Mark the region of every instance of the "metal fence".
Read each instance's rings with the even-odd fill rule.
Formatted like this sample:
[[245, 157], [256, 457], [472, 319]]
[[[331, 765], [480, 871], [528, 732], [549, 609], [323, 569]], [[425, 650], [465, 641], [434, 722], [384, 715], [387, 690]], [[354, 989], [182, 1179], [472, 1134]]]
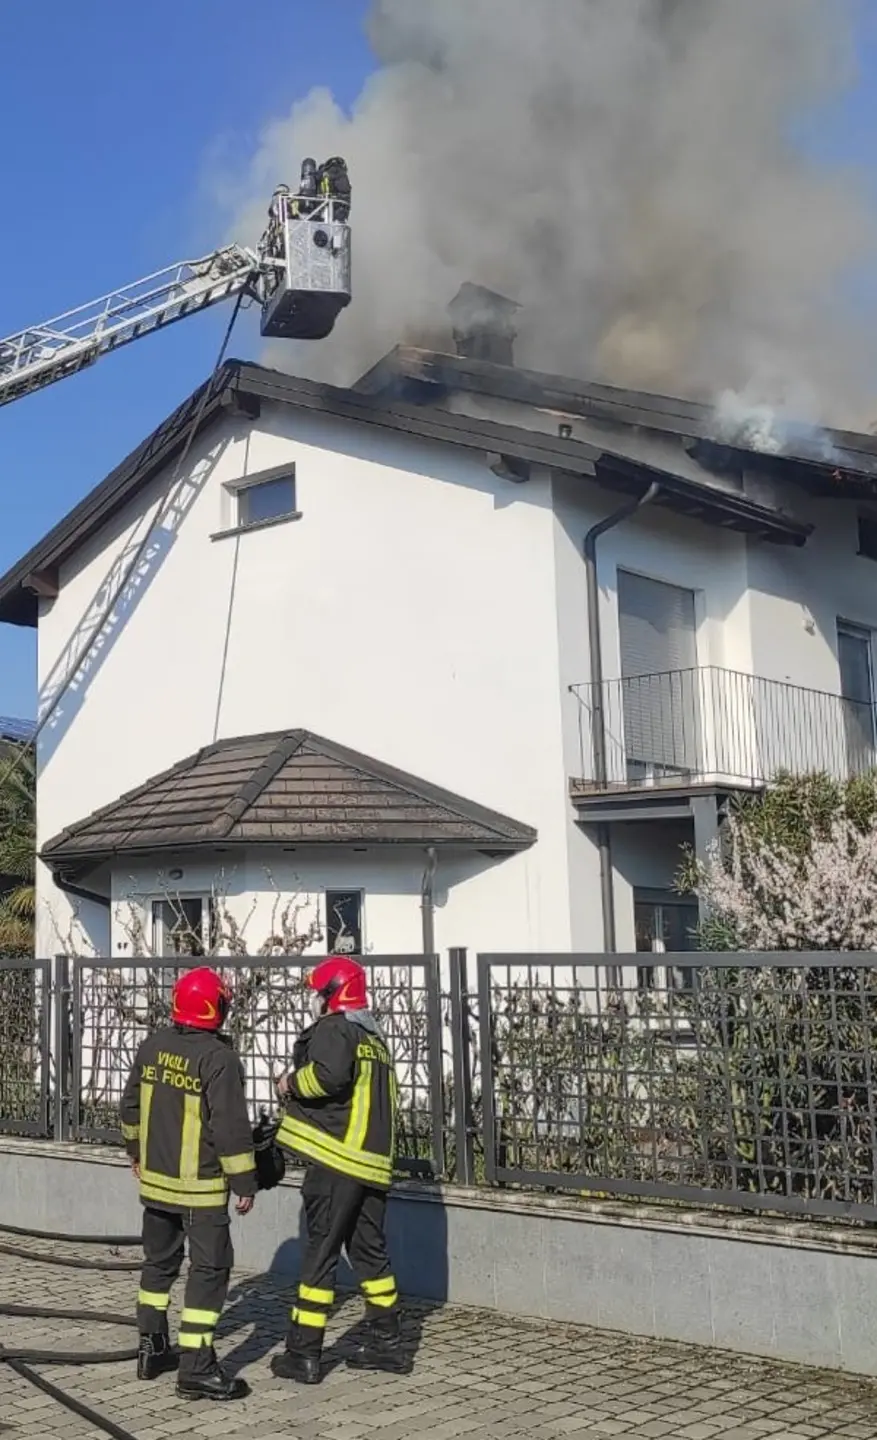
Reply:
[[50, 1132], [50, 1030], [51, 998], [50, 967], [47, 962], [16, 958], [0, 959], [0, 1132], [23, 1135], [44, 1136]]
[[[118, 1110], [124, 1084], [141, 1041], [153, 1029], [169, 1020], [172, 985], [186, 963], [175, 959], [126, 961], [76, 958], [70, 961], [72, 1029], [69, 1072], [71, 1076], [69, 1127], [72, 1138], [88, 1141], [120, 1141]], [[444, 1171], [444, 1141], [442, 1063], [442, 1025], [438, 958], [420, 955], [365, 958], [373, 1007], [392, 1050], [399, 1082], [398, 1163], [403, 1170], [438, 1175]], [[274, 1077], [290, 1067], [295, 1040], [311, 1021], [303, 972], [315, 962], [295, 957], [234, 957], [217, 962], [232, 981], [235, 999], [226, 1029], [244, 1064], [248, 1102], [253, 1116], [275, 1107]]]
[[485, 1164], [487, 1181], [853, 1219], [877, 1221], [877, 1094], [877, 957], [854, 954], [685, 954], [630, 957], [617, 984], [604, 955], [479, 956], [479, 989], [486, 1092], [491, 1098], [484, 1108]]
[[[373, 1004], [394, 1053], [400, 1088], [399, 1165], [404, 1172], [465, 1182], [617, 1195], [872, 1222], [877, 1219], [877, 957], [864, 954], [479, 955], [476, 985], [470, 983], [465, 950], [455, 950], [444, 960], [431, 956], [367, 957]], [[118, 1109], [121, 1091], [142, 1037], [167, 1019], [171, 985], [185, 962], [174, 959], [126, 962], [60, 957], [53, 962], [0, 960], [0, 1131], [119, 1144]], [[244, 1063], [251, 1112], [274, 1107], [274, 1076], [290, 1062], [295, 1039], [309, 1021], [301, 958], [223, 958], [236, 992], [228, 1029]]]

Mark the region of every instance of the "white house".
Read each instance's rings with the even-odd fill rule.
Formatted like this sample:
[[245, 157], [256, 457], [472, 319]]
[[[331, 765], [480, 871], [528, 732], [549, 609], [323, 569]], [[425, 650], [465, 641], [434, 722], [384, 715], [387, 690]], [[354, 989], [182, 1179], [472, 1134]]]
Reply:
[[100, 954], [166, 953], [217, 926], [242, 926], [250, 949], [295, 929], [301, 942], [405, 954], [457, 945], [492, 951], [632, 951], [657, 935], [681, 948], [693, 913], [672, 888], [682, 842], [707, 846], [729, 792], [764, 783], [782, 765], [858, 770], [874, 756], [872, 659], [877, 618], [877, 512], [867, 509], [877, 474], [877, 440], [838, 434], [779, 456], [723, 443], [709, 407], [521, 371], [512, 364], [510, 306], [482, 291], [479, 306], [455, 315], [457, 354], [397, 349], [349, 392], [233, 361], [152, 435], [0, 580], [0, 622], [38, 627], [40, 706], [38, 951], [50, 955], [73, 941]]

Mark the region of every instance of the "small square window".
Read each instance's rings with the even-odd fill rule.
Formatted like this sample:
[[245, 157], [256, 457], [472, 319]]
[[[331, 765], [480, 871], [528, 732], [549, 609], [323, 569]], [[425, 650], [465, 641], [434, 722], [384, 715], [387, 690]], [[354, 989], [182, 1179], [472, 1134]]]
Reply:
[[241, 527], [253, 526], [279, 519], [294, 514], [296, 510], [296, 492], [294, 471], [289, 471], [283, 475], [242, 487], [237, 493], [238, 509], [237, 523]]
[[153, 953], [158, 957], [174, 956], [203, 957], [209, 954], [216, 938], [216, 916], [212, 898], [171, 896], [152, 903], [152, 925]]
[[877, 561], [877, 515], [859, 514], [858, 519], [858, 555]]
[[326, 949], [328, 954], [362, 954], [362, 891], [326, 890], [325, 895], [326, 923]]

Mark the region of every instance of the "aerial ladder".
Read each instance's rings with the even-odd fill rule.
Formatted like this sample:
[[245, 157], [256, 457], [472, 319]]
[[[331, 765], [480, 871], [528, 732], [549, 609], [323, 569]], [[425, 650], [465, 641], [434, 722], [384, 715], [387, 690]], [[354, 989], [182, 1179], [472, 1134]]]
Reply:
[[269, 207], [269, 223], [256, 248], [231, 243], [198, 260], [179, 262], [44, 323], [0, 339], [0, 405], [7, 404], [88, 367], [109, 352], [225, 300], [239, 296], [261, 306], [260, 329], [264, 337], [309, 341], [326, 338], [351, 297], [350, 187], [345, 163], [336, 157], [318, 168], [310, 157], [302, 162], [300, 186], [294, 194], [286, 185], [277, 186]]

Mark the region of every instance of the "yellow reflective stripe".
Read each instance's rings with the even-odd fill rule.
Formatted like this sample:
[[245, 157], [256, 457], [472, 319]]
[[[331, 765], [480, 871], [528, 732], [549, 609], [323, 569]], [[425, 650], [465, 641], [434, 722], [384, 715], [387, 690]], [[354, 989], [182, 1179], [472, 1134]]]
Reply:
[[361, 1150], [357, 1152], [316, 1127], [291, 1117], [284, 1117], [277, 1133], [277, 1141], [299, 1154], [365, 1183], [388, 1188], [392, 1179], [392, 1158]]
[[138, 1294], [137, 1304], [154, 1309], [161, 1311], [166, 1311], [169, 1307], [170, 1295], [140, 1290]]
[[292, 1312], [292, 1318], [294, 1323], [298, 1323], [306, 1327], [318, 1329], [325, 1329], [327, 1324], [327, 1316], [323, 1313], [304, 1310], [299, 1307], [295, 1307]]
[[362, 1060], [354, 1088], [351, 1104], [351, 1112], [347, 1130], [343, 1143], [351, 1150], [360, 1151], [364, 1150], [370, 1112], [373, 1062], [369, 1060]]
[[299, 1298], [305, 1301], [310, 1301], [322, 1305], [329, 1306], [333, 1303], [334, 1297], [334, 1292], [330, 1290], [312, 1287], [304, 1284], [300, 1284], [298, 1290]]
[[201, 1332], [197, 1333], [188, 1333], [180, 1331], [178, 1335], [178, 1344], [181, 1348], [188, 1349], [199, 1349], [209, 1347], [212, 1343], [213, 1335]]
[[179, 1178], [188, 1183], [198, 1179], [201, 1135], [201, 1096], [185, 1095], [184, 1100]]
[[133, 1125], [125, 1124], [124, 1121], [121, 1125], [122, 1136], [125, 1141], [131, 1141], [139, 1138], [140, 1128], [139, 1124]]
[[398, 1303], [398, 1292], [393, 1292], [392, 1294], [382, 1295], [373, 1295], [368, 1297], [368, 1304], [377, 1308], [391, 1308]]
[[255, 1156], [253, 1152], [248, 1152], [235, 1155], [219, 1157], [221, 1167], [225, 1175], [240, 1175], [255, 1170]]
[[316, 1127], [287, 1116], [278, 1130], [277, 1139], [299, 1153], [369, 1184], [389, 1185], [392, 1177], [392, 1165], [390, 1157], [378, 1155], [368, 1151], [355, 1151]]
[[219, 1208], [226, 1206], [228, 1193], [226, 1182], [223, 1178], [183, 1182], [161, 1174], [141, 1169], [140, 1198], [187, 1208]]
[[214, 1312], [203, 1310], [183, 1308], [180, 1319], [182, 1325], [195, 1325], [201, 1327], [215, 1328], [220, 1318], [220, 1312]]
[[140, 1090], [140, 1128], [141, 1132], [140, 1157], [141, 1171], [147, 1164], [148, 1135], [152, 1101], [154, 1090], [152, 1083], [141, 1083]]
[[376, 1280], [366, 1280], [362, 1282], [361, 1287], [363, 1292], [369, 1297], [394, 1292], [397, 1290], [397, 1284], [395, 1279], [392, 1275]]
[[294, 1073], [293, 1079], [296, 1088], [301, 1096], [305, 1098], [324, 1098], [327, 1093], [317, 1078], [314, 1062], [310, 1062]]
[[204, 1179], [173, 1177], [141, 1167], [141, 1180], [150, 1186], [181, 1194], [210, 1194], [224, 1196], [228, 1190], [226, 1179], [222, 1176]]
[[191, 1193], [173, 1193], [148, 1185], [141, 1184], [139, 1193], [141, 1200], [176, 1206], [182, 1209], [226, 1209], [227, 1199], [226, 1195]]
[[398, 1078], [391, 1064], [389, 1073], [390, 1083], [390, 1154], [395, 1157], [396, 1148], [397, 1116], [399, 1101], [399, 1093]]

